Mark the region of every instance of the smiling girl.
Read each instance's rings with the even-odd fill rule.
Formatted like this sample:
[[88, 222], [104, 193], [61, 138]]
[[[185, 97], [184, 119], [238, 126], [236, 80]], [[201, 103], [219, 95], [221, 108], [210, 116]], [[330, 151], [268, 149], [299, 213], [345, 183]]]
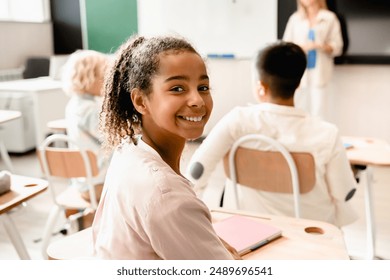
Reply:
[[187, 140], [200, 137], [211, 112], [213, 104], [209, 88], [209, 80], [204, 61], [191, 45], [183, 39], [174, 37], [157, 37], [147, 38], [135, 36], [129, 39], [119, 50], [115, 62], [106, 80], [104, 101], [102, 114], [104, 131], [106, 136], [106, 145], [115, 149], [106, 178], [102, 199], [97, 210], [93, 226], [94, 249], [97, 257], [105, 259], [232, 259], [235, 252], [231, 254], [226, 247], [230, 248], [219, 239], [212, 226], [210, 212], [204, 203], [196, 197], [191, 184], [180, 172], [180, 158]]

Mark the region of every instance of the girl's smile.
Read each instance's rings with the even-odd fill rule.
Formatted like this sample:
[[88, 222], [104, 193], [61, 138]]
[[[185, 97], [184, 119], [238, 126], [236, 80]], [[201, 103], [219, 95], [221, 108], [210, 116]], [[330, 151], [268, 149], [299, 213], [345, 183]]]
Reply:
[[[183, 141], [200, 137], [207, 122], [210, 116], [213, 104], [210, 92], [209, 84], [209, 80], [204, 62], [201, 57], [197, 54], [189, 52], [182, 52], [180, 53], [164, 53], [160, 55], [160, 64], [159, 71], [156, 76], [152, 79], [152, 92], [144, 100], [144, 105], [145, 109], [143, 113], [143, 130], [146, 134], [151, 136], [147, 131], [152, 131], [157, 138], [163, 139], [175, 138], [180, 137]], [[154, 143], [157, 139], [152, 139]]]

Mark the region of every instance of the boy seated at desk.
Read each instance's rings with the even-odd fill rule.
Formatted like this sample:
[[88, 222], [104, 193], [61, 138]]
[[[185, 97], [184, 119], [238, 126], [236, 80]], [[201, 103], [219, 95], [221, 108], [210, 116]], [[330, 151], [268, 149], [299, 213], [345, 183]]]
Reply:
[[[342, 143], [336, 126], [311, 116], [303, 110], [294, 107], [294, 94], [299, 85], [306, 66], [306, 55], [300, 47], [292, 43], [282, 42], [277, 42], [265, 48], [257, 54], [255, 62], [256, 72], [256, 79], [255, 94], [260, 103], [256, 105], [235, 108], [219, 121], [196, 151], [190, 161], [187, 171], [188, 178], [194, 183], [196, 192], [202, 192], [206, 186], [211, 175], [218, 163], [231, 148], [234, 142], [244, 135], [256, 133], [272, 137], [283, 145], [290, 151], [311, 153], [314, 157], [316, 182], [313, 190], [300, 196], [301, 218], [324, 221], [340, 227], [353, 222], [358, 218], [350, 204], [350, 200], [356, 189], [356, 184]], [[255, 211], [277, 215], [294, 216], [293, 199], [292, 195], [267, 192], [253, 189], [239, 184], [241, 210]], [[224, 202], [224, 207], [235, 208], [234, 192], [231, 182], [228, 178], [225, 185]], [[267, 144], [262, 144], [261, 148], [267, 149]]]

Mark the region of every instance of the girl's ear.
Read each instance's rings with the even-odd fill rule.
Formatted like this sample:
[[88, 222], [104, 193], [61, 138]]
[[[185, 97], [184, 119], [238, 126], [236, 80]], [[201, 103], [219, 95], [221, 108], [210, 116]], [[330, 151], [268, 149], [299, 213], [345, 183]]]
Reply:
[[136, 88], [131, 91], [131, 99], [135, 109], [141, 114], [144, 115], [147, 113], [147, 108], [145, 104], [145, 95], [137, 88]]

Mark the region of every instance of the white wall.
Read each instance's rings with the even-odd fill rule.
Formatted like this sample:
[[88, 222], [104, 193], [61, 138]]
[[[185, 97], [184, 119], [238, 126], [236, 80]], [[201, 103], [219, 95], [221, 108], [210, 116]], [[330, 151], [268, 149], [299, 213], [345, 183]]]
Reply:
[[24, 66], [26, 59], [31, 56], [46, 56], [48, 57], [53, 54], [53, 44], [52, 23], [38, 23], [16, 22], [0, 22], [0, 69], [12, 69]]
[[390, 78], [390, 69], [389, 65], [337, 65], [335, 71], [332, 82], [333, 90], [329, 97], [329, 103], [332, 109], [328, 111], [327, 119], [338, 126], [342, 135], [366, 137], [378, 137], [384, 139], [390, 144]]
[[221, 118], [224, 115], [236, 106], [243, 106], [256, 102], [252, 88], [252, 62], [248, 59], [208, 59], [206, 63], [210, 80], [211, 93], [213, 98], [214, 104], [213, 111], [204, 131], [204, 135], [207, 135], [211, 129]]
[[248, 58], [252, 56], [258, 48], [262, 47], [265, 43], [273, 42], [277, 37], [277, 0], [271, 0], [162, 0], [158, 1], [152, 0], [138, 0], [138, 24], [139, 34], [144, 35], [150, 35], [170, 33], [177, 33], [187, 38], [194, 44], [196, 48], [202, 55], [213, 54], [234, 54], [236, 58]]

